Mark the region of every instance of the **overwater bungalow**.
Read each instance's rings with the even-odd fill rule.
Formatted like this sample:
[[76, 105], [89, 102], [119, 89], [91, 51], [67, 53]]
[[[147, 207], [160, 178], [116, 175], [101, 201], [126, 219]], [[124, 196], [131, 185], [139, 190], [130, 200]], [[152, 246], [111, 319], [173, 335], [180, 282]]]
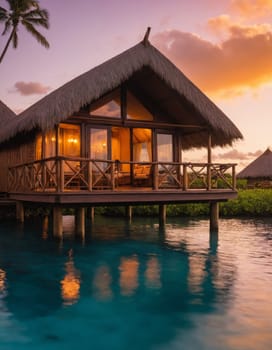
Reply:
[[[6, 192], [11, 199], [18, 201], [19, 214], [22, 218], [22, 203], [53, 206], [54, 216], [54, 231], [62, 232], [60, 216], [62, 206], [78, 207], [82, 214], [82, 208], [100, 205], [115, 205], [158, 204], [162, 210], [160, 214], [165, 215], [165, 204], [170, 203], [196, 202], [205, 201], [213, 204], [236, 197], [235, 164], [212, 163], [212, 150], [214, 146], [232, 145], [234, 141], [242, 138], [241, 133], [228, 117], [171, 62], [149, 43], [148, 32], [143, 41], [128, 50], [68, 82], [33, 105], [0, 130], [2, 176], [0, 180], [0, 190]], [[207, 161], [202, 163], [182, 162], [183, 151], [203, 147], [207, 149]], [[219, 178], [222, 186], [216, 186]]]

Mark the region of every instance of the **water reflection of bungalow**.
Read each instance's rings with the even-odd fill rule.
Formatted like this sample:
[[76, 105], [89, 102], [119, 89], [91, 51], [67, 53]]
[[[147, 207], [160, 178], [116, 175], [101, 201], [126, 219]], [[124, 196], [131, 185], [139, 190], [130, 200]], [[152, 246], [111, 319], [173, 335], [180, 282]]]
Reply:
[[[18, 216], [23, 219], [22, 202], [54, 206], [54, 229], [56, 234], [62, 234], [61, 206], [79, 206], [77, 222], [82, 222], [84, 217], [83, 208], [103, 204], [129, 204], [156, 203], [160, 204], [201, 201], [215, 203], [236, 197], [235, 172], [235, 165], [212, 163], [211, 147], [230, 145], [236, 140], [242, 138], [241, 133], [222, 111], [212, 102], [164, 56], [150, 44], [146, 35], [145, 39], [137, 45], [71, 81], [50, 94], [29, 108], [0, 131], [2, 175], [0, 179], [0, 191], [8, 191], [9, 197], [17, 201]], [[203, 163], [182, 163], [182, 151], [201, 147], [207, 148], [207, 161]], [[221, 179], [226, 188], [216, 188], [216, 178]]]
[[[181, 246], [178, 250], [175, 241], [172, 249], [160, 249], [155, 245], [146, 244], [141, 241], [139, 243], [141, 254], [136, 254], [132, 248], [131, 253], [124, 253], [124, 250], [105, 249], [105, 244], [97, 245], [96, 253], [102, 258], [97, 261], [97, 254], [93, 255], [91, 245], [83, 247], [87, 254], [74, 254], [70, 251], [68, 255], [64, 254], [52, 264], [52, 260], [40, 258], [30, 265], [30, 261], [20, 265], [21, 270], [17, 271], [13, 266], [8, 266], [4, 269], [0, 267], [0, 295], [6, 290], [4, 301], [8, 310], [13, 314], [15, 319], [32, 319], [53, 313], [63, 306], [71, 306], [82, 301], [83, 305], [93, 298], [100, 302], [113, 302], [117, 309], [124, 301], [137, 295], [142, 296], [140, 303], [143, 307], [147, 306], [155, 312], [169, 308], [169, 301], [171, 299], [174, 311], [186, 312], [188, 307], [192, 308], [199, 312], [204, 307], [206, 311], [212, 308], [218, 297], [223, 303], [229, 300], [235, 279], [235, 265], [217, 255], [216, 243], [214, 248], [208, 246], [199, 252], [191, 251], [186, 247], [186, 240], [180, 239]], [[43, 259], [43, 273], [32, 267]], [[125, 308], [120, 307], [120, 311], [131, 312]], [[168, 240], [169, 248], [171, 248], [171, 240]], [[128, 308], [133, 304], [128, 303]]]

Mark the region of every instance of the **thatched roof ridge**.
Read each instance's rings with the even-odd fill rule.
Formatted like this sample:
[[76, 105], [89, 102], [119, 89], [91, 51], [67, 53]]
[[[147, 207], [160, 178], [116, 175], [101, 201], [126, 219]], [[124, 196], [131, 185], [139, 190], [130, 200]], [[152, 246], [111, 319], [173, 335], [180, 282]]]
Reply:
[[8, 123], [16, 117], [16, 114], [7, 106], [0, 100], [0, 126], [6, 126], [7, 124]]
[[253, 161], [246, 167], [240, 172], [237, 175], [238, 178], [272, 178], [272, 151], [268, 148], [266, 151]]
[[217, 140], [216, 144], [220, 145], [231, 144], [233, 140], [242, 138], [242, 134], [223, 112], [205, 95], [171, 62], [154, 47], [151, 44], [145, 45], [142, 42], [109, 60], [72, 80], [48, 95], [30, 107], [20, 115], [17, 122], [10, 127], [5, 129], [0, 132], [0, 143], [23, 131], [28, 131], [36, 127], [45, 130], [51, 128], [58, 123], [65, 120], [74, 113], [78, 112], [83, 106], [97, 99], [106, 93], [112, 90], [130, 78], [135, 72], [139, 71], [144, 67], [148, 67], [154, 71], [166, 84], [176, 91], [180, 96], [185, 98], [199, 113], [203, 119], [203, 122], [212, 130], [219, 133], [221, 139]]

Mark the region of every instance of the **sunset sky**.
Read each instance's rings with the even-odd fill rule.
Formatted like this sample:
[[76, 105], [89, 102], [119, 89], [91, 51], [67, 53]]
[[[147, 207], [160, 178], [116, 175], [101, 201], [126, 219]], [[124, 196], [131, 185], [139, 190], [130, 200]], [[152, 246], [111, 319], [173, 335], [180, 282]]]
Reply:
[[[50, 30], [42, 30], [50, 44], [50, 49], [45, 49], [21, 27], [19, 33], [19, 44], [17, 49], [10, 48], [0, 67], [0, 99], [15, 112], [19, 113], [44, 96], [73, 78], [131, 47], [138, 43], [143, 37], [148, 26], [152, 28], [150, 36], [150, 42], [172, 61], [205, 93], [216, 103], [237, 126], [244, 136], [244, 141], [239, 141], [232, 147], [214, 150], [214, 160], [224, 160], [239, 163], [239, 167], [245, 166], [268, 147], [272, 145], [271, 135], [272, 97], [272, 0], [139, 0], [135, 1], [115, 0], [40, 0], [40, 6], [50, 12]], [[7, 36], [0, 36], [0, 48], [1, 52], [6, 42]], [[0, 6], [7, 8], [7, 1], [0, 0]], [[0, 25], [1, 33], [4, 25]]]

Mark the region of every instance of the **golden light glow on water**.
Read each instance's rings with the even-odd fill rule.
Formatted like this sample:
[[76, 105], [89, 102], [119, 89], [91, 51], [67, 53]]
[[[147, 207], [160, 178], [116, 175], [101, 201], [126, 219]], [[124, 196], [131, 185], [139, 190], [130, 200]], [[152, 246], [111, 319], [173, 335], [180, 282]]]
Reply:
[[64, 277], [61, 281], [61, 292], [62, 298], [64, 302], [64, 305], [71, 305], [77, 302], [79, 298], [80, 294], [80, 278], [79, 271], [75, 268], [73, 260], [72, 251], [70, 251], [69, 254], [69, 260], [65, 264], [66, 275]]
[[138, 287], [139, 284], [138, 279], [138, 273], [139, 263], [138, 258], [136, 255], [129, 258], [122, 257], [120, 265], [119, 269], [120, 271], [120, 284], [121, 294], [126, 296], [130, 296], [131, 295], [135, 292]]
[[6, 286], [6, 272], [2, 269], [0, 267], [0, 292], [3, 292], [5, 290]]
[[112, 298], [112, 292], [111, 288], [112, 278], [109, 267], [107, 265], [103, 265], [103, 266], [98, 267], [95, 273], [93, 284], [95, 290], [94, 294], [96, 298], [96, 299], [103, 300], [108, 300]]

